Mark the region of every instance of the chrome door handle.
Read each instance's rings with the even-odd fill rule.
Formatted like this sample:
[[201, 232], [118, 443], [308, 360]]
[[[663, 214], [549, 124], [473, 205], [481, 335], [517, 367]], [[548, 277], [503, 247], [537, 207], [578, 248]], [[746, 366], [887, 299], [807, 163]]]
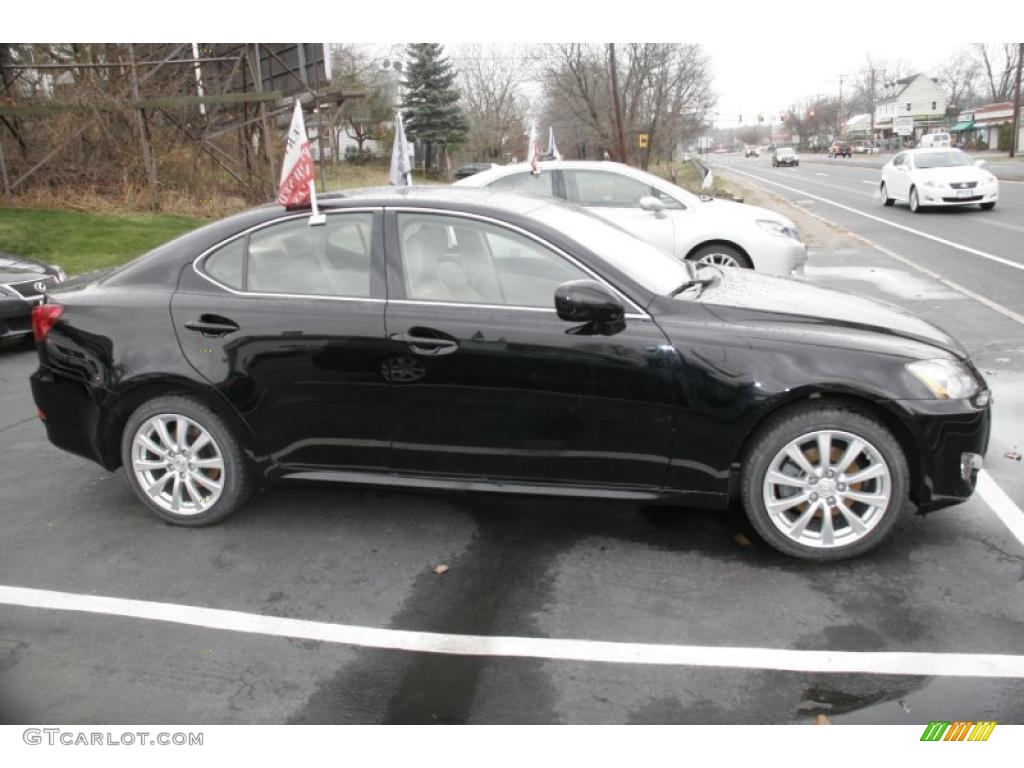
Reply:
[[458, 342], [449, 339], [419, 336], [408, 334], [393, 334], [389, 337], [395, 341], [407, 343], [413, 352], [420, 355], [437, 356], [450, 354], [458, 350]]

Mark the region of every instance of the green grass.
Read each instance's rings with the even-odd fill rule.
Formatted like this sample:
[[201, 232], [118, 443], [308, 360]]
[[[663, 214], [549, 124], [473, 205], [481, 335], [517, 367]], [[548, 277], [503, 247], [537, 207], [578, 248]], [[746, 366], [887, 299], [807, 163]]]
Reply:
[[206, 223], [206, 219], [160, 214], [131, 214], [117, 215], [30, 208], [0, 208], [0, 251], [41, 260], [59, 265], [69, 274], [77, 274], [101, 268], [119, 265], [171, 239]]

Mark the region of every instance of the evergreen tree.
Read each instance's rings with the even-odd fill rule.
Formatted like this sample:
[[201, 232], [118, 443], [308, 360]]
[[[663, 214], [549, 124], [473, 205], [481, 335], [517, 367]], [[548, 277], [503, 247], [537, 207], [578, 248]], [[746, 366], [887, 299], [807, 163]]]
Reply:
[[407, 132], [425, 145], [425, 166], [429, 168], [434, 164], [433, 147], [438, 144], [446, 150], [448, 146], [461, 144], [468, 132], [468, 122], [458, 102], [460, 94], [455, 86], [456, 72], [444, 55], [443, 45], [434, 43], [414, 43], [407, 46], [406, 53], [409, 59], [404, 72], [403, 118]]

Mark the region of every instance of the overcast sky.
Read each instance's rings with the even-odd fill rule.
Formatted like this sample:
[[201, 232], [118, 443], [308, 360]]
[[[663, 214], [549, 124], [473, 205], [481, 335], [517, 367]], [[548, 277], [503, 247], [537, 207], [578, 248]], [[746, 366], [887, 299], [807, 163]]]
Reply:
[[813, 97], [817, 94], [839, 95], [839, 74], [854, 75], [866, 62], [866, 54], [870, 53], [874, 59], [907, 59], [913, 71], [933, 75], [949, 56], [967, 44], [948, 43], [906, 42], [899, 44], [866, 46], [863, 39], [847, 39], [831, 34], [825, 39], [802, 36], [796, 45], [791, 39], [768, 37], [728, 42], [702, 41], [711, 58], [714, 72], [714, 87], [719, 96], [717, 108], [719, 126], [733, 127], [741, 113], [746, 123], [756, 122], [756, 113], [780, 112], [806, 97]]

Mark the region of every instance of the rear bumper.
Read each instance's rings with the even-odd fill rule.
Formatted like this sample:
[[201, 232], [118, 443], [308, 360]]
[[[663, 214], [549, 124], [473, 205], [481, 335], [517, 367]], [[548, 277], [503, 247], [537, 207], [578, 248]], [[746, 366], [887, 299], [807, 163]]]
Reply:
[[112, 469], [111, 458], [103, 456], [98, 443], [100, 431], [99, 427], [101, 410], [98, 402], [99, 390], [68, 377], [56, 375], [47, 368], [41, 366], [30, 378], [33, 397], [36, 405], [45, 415], [44, 423], [49, 440], [57, 447], [96, 462], [108, 469]]
[[986, 454], [990, 434], [991, 416], [990, 407], [977, 408], [965, 401], [914, 400], [897, 403], [911, 419], [917, 436], [920, 459], [918, 475], [911, 495], [922, 514], [966, 501], [974, 492], [981, 459]]

